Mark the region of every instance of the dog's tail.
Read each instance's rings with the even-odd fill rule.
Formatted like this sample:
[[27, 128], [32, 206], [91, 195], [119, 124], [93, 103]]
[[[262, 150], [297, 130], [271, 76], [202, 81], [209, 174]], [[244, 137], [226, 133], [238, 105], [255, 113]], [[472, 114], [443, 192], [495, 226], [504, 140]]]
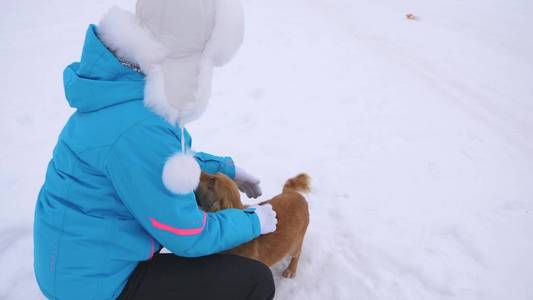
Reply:
[[295, 177], [288, 179], [283, 188], [283, 192], [288, 192], [292, 191], [295, 192], [306, 193], [310, 192], [311, 188], [310, 185], [311, 181], [311, 177], [305, 173], [301, 173]]

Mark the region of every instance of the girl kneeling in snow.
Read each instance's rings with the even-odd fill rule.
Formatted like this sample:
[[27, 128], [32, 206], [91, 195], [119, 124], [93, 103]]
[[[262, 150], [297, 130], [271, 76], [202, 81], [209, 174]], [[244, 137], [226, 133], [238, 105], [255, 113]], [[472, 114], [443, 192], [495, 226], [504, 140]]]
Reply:
[[[268, 205], [248, 210], [230, 209], [214, 213], [205, 213], [198, 208], [194, 193], [201, 171], [209, 173], [221, 172], [234, 179], [249, 197], [260, 196], [259, 181], [235, 166], [231, 158], [190, 152], [191, 138], [182, 126], [200, 116], [209, 98], [213, 66], [224, 65], [240, 46], [243, 35], [242, 9], [238, 0], [138, 0], [135, 15], [115, 7], [104, 17], [98, 27], [91, 25], [87, 32], [81, 61], [68, 66], [63, 74], [67, 101], [76, 110], [61, 133], [46, 175], [46, 180], [36, 204], [34, 234], [36, 278], [43, 293], [52, 299], [272, 299], [275, 292], [271, 271], [259, 262], [236, 256], [214, 254], [237, 246], [276, 229], [276, 215]], [[163, 246], [174, 254], [158, 254]]]

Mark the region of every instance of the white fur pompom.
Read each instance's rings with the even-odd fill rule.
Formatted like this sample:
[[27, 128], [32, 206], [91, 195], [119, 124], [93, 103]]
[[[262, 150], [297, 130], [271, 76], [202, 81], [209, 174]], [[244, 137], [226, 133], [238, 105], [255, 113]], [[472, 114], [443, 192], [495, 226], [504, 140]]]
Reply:
[[200, 167], [192, 155], [185, 155], [181, 153], [177, 153], [170, 158], [165, 164], [163, 170], [162, 179], [165, 186], [171, 192], [182, 195], [191, 193], [196, 189], [199, 183], [201, 172]]

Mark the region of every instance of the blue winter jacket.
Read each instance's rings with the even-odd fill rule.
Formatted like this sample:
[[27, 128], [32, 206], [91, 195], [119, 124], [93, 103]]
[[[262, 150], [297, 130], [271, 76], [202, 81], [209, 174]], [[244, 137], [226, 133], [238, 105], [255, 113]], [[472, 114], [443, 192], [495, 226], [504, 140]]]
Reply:
[[[77, 109], [61, 132], [47, 171], [45, 183], [40, 192], [36, 206], [34, 229], [34, 253], [36, 277], [41, 290], [49, 299], [115, 299], [121, 292], [130, 274], [140, 261], [148, 260], [162, 245], [177, 255], [188, 257], [204, 256], [232, 248], [259, 236], [260, 231], [258, 218], [252, 211], [229, 209], [214, 213], [205, 213], [198, 208], [194, 194], [176, 195], [165, 188], [162, 181], [162, 169], [167, 159], [180, 150], [181, 132], [143, 105], [144, 76], [122, 65], [97, 37], [95, 25], [91, 25], [87, 33], [81, 61], [68, 66], [64, 73], [65, 92], [70, 106]], [[221, 172], [233, 178], [235, 169], [231, 158], [196, 152], [195, 157], [203, 171], [210, 173]], [[190, 146], [191, 140], [187, 132], [185, 142]]]

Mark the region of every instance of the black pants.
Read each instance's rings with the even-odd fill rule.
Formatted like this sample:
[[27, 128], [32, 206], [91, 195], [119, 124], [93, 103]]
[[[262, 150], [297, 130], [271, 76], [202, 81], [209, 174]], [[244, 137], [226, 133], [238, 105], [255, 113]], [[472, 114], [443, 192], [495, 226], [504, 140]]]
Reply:
[[210, 299], [221, 300], [227, 299], [232, 300], [273, 300], [275, 289], [272, 274], [267, 266], [254, 260], [237, 256], [220, 254], [197, 258], [184, 258], [169, 254], [161, 254], [157, 253], [151, 260], [140, 263], [131, 275], [118, 300], [136, 300], [140, 299], [161, 300], [173, 299], [196, 300]]

